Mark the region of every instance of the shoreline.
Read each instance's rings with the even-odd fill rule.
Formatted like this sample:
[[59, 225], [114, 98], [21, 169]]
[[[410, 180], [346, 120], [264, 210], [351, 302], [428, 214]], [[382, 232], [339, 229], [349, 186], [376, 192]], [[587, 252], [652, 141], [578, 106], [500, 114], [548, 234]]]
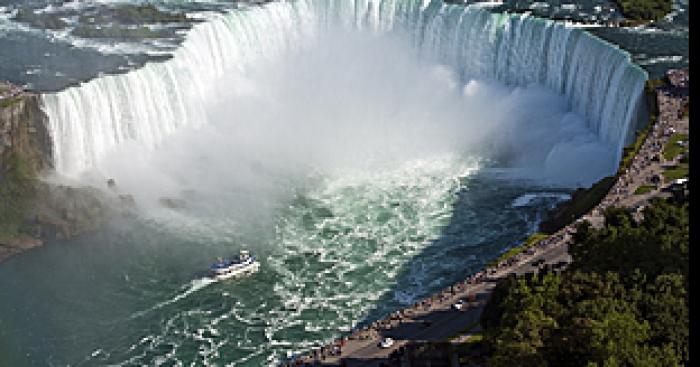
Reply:
[[[621, 169], [610, 189], [598, 204], [586, 213], [552, 234], [514, 256], [487, 267], [463, 280], [418, 301], [413, 305], [393, 312], [363, 328], [352, 332], [312, 351], [280, 363], [281, 366], [308, 365], [356, 366], [378, 366], [397, 359], [407, 347], [418, 341], [437, 341], [452, 337], [462, 341], [468, 339], [474, 331], [479, 329], [478, 321], [482, 310], [497, 282], [511, 274], [564, 269], [571, 261], [568, 251], [568, 245], [576, 231], [575, 226], [584, 221], [589, 221], [594, 227], [601, 227], [604, 223], [603, 212], [610, 206], [625, 206], [638, 215], [647, 203], [654, 198], [671, 196], [664, 188], [673, 185], [674, 180], [663, 179], [663, 167], [670, 163], [654, 158], [663, 155], [663, 151], [672, 132], [688, 132], [688, 116], [681, 113], [687, 100], [682, 89], [687, 87], [688, 71], [681, 71], [687, 84], [676, 85], [678, 69], [670, 69], [664, 84], [654, 90], [658, 113], [642, 143], [626, 167], [620, 162]], [[462, 335], [447, 335], [434, 327], [441, 326], [440, 319], [445, 319], [442, 324], [472, 325], [477, 324]], [[643, 194], [636, 194], [636, 189], [660, 177], [655, 189]], [[379, 348], [378, 344], [383, 337], [392, 337], [395, 341], [391, 348]], [[466, 309], [454, 310], [451, 305], [459, 299], [469, 299]], [[435, 319], [426, 324], [427, 316], [435, 313]], [[400, 331], [407, 325], [414, 326], [411, 330]], [[678, 163], [675, 157], [671, 163]]]
[[98, 231], [107, 223], [109, 218], [129, 209], [129, 203], [121, 196], [110, 195], [104, 188], [85, 186], [67, 186], [46, 181], [46, 175], [52, 168], [52, 147], [48, 132], [47, 117], [41, 107], [38, 95], [6, 82], [0, 81], [0, 263], [12, 257], [43, 245], [45, 241], [55, 239], [66, 239]]
[[[656, 97], [659, 102], [659, 119], [643, 143], [642, 147], [633, 158], [630, 167], [617, 177], [613, 187], [593, 210], [546, 238], [536, 243], [533, 247], [499, 263], [495, 266], [487, 267], [465, 279], [415, 303], [411, 306], [396, 311], [364, 328], [357, 330], [317, 350], [316, 356], [308, 356], [311, 360], [337, 350], [339, 355], [321, 359], [320, 364], [339, 363], [354, 352], [365, 353], [369, 341], [369, 347], [381, 336], [388, 335], [398, 327], [409, 327], [405, 332], [424, 336], [439, 335], [435, 329], [441, 322], [428, 320], [428, 315], [437, 311], [450, 311], [452, 303], [457, 299], [475, 297], [468, 308], [459, 312], [471, 320], [465, 325], [471, 325], [478, 317], [496, 282], [511, 273], [531, 270], [531, 263], [539, 259], [545, 259], [552, 264], [571, 261], [566, 251], [574, 231], [573, 226], [586, 219], [594, 224], [602, 218], [602, 212], [607, 206], [627, 203], [624, 198], [631, 199], [629, 204], [638, 208], [638, 202], [645, 202], [652, 198], [663, 194], [660, 190], [661, 186], [647, 195], [635, 198], [630, 186], [639, 183], [633, 176], [650, 167], [647, 159], [652, 152], [658, 153], [666, 145], [652, 139], [669, 139], [668, 129], [674, 126], [663, 127], [662, 115], [678, 114], [676, 104], [672, 101], [675, 97], [665, 94], [660, 90], [656, 90]], [[42, 245], [28, 244], [7, 256], [12, 256]], [[380, 351], [385, 352], [395, 350], [406, 343], [397, 342], [394, 348]], [[361, 342], [358, 348], [353, 348], [353, 342]], [[464, 326], [464, 323], [456, 323], [453, 327]], [[416, 318], [429, 322], [417, 323]], [[4, 260], [0, 251], [0, 263]], [[650, 140], [654, 143], [649, 147]]]

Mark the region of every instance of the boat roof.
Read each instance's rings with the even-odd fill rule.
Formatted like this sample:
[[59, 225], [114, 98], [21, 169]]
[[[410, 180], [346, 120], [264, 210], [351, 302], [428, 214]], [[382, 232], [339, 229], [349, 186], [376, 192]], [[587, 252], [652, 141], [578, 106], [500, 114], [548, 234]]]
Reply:
[[245, 260], [241, 258], [241, 255], [245, 255], [245, 256], [249, 255], [249, 251], [245, 250], [241, 250], [239, 255], [234, 256], [233, 259], [222, 259], [220, 258], [217, 262], [212, 264], [209, 269], [219, 269], [227, 267], [237, 263], [241, 263]]

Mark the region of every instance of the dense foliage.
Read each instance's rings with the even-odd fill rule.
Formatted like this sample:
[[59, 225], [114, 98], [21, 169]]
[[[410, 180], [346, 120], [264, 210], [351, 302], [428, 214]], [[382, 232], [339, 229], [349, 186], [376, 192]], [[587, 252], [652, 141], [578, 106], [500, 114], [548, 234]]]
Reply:
[[617, 2], [620, 7], [622, 12], [628, 19], [635, 20], [659, 20], [661, 19], [672, 10], [672, 0], [617, 0]]
[[481, 323], [485, 330], [484, 343], [492, 354], [489, 365], [496, 366], [672, 366], [688, 364], [689, 309], [688, 304], [688, 204], [658, 201], [644, 210], [644, 218], [637, 223], [626, 209], [612, 208], [605, 212], [605, 228], [595, 229], [585, 222], [579, 226], [570, 251], [573, 261], [569, 269], [559, 274], [551, 272], [517, 278], [512, 276], [498, 284], [482, 316]]
[[30, 199], [35, 194], [31, 170], [25, 161], [19, 154], [13, 153], [6, 160], [6, 169], [0, 172], [0, 237], [11, 235], [16, 235], [22, 219], [27, 211]]

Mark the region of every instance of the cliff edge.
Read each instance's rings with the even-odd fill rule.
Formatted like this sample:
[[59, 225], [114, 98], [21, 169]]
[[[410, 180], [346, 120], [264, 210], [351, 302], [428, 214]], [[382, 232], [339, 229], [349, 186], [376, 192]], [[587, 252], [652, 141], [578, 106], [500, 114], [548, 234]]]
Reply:
[[0, 261], [16, 254], [41, 245], [48, 239], [67, 239], [74, 236], [95, 231], [105, 224], [111, 212], [108, 198], [98, 188], [80, 187], [71, 187], [47, 183], [41, 178], [52, 169], [52, 152], [51, 141], [47, 126], [47, 118], [41, 109], [39, 96], [7, 83], [0, 82]]
[[32, 173], [37, 174], [51, 167], [52, 157], [51, 140], [47, 128], [46, 117], [40, 107], [39, 96], [33, 93], [29, 93], [16, 86], [0, 81], [0, 179], [7, 168], [11, 163], [13, 155], [21, 155], [27, 164]]

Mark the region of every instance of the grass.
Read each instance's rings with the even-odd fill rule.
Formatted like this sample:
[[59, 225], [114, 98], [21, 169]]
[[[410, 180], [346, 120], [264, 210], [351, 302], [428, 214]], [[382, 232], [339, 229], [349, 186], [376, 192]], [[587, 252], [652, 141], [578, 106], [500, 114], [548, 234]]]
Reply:
[[[687, 143], [689, 140], [688, 134], [676, 133], [671, 136], [668, 141], [664, 147], [663, 151], [663, 155], [664, 159], [668, 160], [672, 160], [679, 155], [689, 150]], [[677, 143], [680, 141], [686, 142], [686, 145], [682, 146]]]
[[648, 193], [654, 190], [656, 190], [657, 187], [654, 185], [641, 185], [635, 190], [634, 194], [636, 195], [640, 195]]
[[[446, 341], [451, 341], [456, 339], [463, 335], [468, 333], [473, 330], [477, 327], [479, 326], [479, 321], [476, 321], [471, 323], [465, 327], [461, 329], [456, 333], [453, 335], [443, 340]], [[471, 336], [470, 339], [474, 337], [475, 336]]]
[[469, 337], [470, 338], [466, 340], [465, 344], [471, 344], [480, 343], [482, 342], [484, 337], [482, 333], [476, 333]]
[[689, 173], [689, 165], [686, 163], [681, 163], [674, 167], [666, 170], [663, 173], [664, 177], [669, 181], [682, 178], [688, 177]]
[[652, 127], [656, 121], [656, 116], [652, 115], [649, 122], [647, 124], [642, 130], [638, 131], [634, 142], [628, 146], [623, 149], [623, 155], [621, 159], [617, 174], [619, 176], [631, 165], [632, 161], [641, 148]]
[[0, 100], [0, 108], [6, 108], [20, 101], [21, 101], [22, 97], [18, 97], [20, 96], [17, 97], [7, 98]]
[[507, 260], [523, 252], [549, 236], [548, 234], [540, 232], [536, 232], [528, 237], [521, 245], [512, 248], [508, 250], [496, 259], [491, 261], [488, 266], [493, 266], [499, 263], [499, 262]]

